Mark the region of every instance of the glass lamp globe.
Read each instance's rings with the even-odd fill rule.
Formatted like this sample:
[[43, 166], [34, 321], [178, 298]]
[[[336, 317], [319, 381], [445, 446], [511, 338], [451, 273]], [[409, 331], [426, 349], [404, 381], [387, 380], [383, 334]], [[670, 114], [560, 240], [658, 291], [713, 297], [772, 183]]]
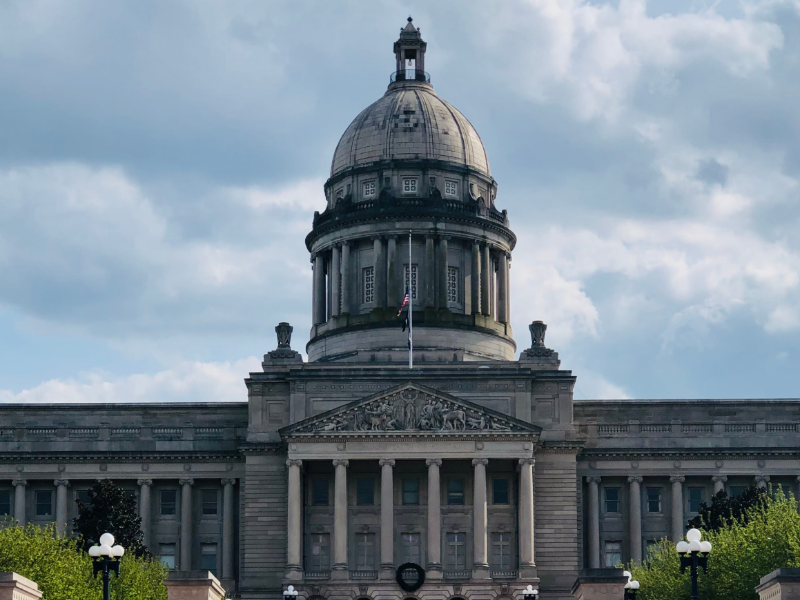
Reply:
[[93, 546], [89, 548], [88, 552], [89, 556], [94, 558], [97, 557], [101, 556], [100, 546]]
[[125, 551], [123, 547], [119, 545], [116, 545], [112, 547], [113, 556], [120, 558], [124, 555]]
[[681, 541], [677, 543], [676, 548], [677, 552], [683, 554], [688, 552], [689, 550], [689, 545], [686, 541]]
[[700, 542], [697, 540], [693, 540], [689, 542], [688, 547], [690, 552], [697, 552], [701, 551], [702, 546]]
[[100, 538], [100, 543], [101, 545], [105, 545], [110, 547], [114, 545], [114, 537], [112, 534], [108, 533], [104, 533]]
[[112, 551], [111, 547], [105, 544], [101, 544], [99, 547], [99, 551], [100, 555], [109, 557], [113, 555], [113, 551]]
[[695, 528], [691, 528], [686, 534], [686, 540], [691, 543], [691, 542], [695, 541], [699, 542], [701, 540], [702, 536], [701, 532]]
[[639, 589], [640, 585], [641, 584], [637, 581], [631, 581], [630, 584], [631, 585], [630, 589], [637, 590]]
[[706, 541], [702, 541], [700, 544], [701, 548], [700, 551], [704, 553], [710, 553], [712, 549], [712, 545], [710, 542]]

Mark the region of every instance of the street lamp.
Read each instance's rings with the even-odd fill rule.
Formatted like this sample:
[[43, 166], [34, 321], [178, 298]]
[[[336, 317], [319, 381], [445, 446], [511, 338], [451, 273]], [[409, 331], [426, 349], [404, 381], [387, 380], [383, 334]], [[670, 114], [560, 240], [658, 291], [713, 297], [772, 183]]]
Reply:
[[299, 592], [290, 584], [287, 589], [283, 593], [283, 600], [297, 600]]
[[538, 600], [539, 589], [534, 589], [530, 583], [524, 591], [523, 589], [523, 600]]
[[690, 567], [691, 585], [691, 600], [698, 600], [698, 591], [697, 587], [698, 575], [698, 567], [702, 567], [704, 572], [707, 573], [708, 557], [712, 549], [711, 543], [707, 541], [701, 541], [702, 535], [699, 530], [692, 528], [685, 535], [686, 541], [677, 542], [676, 549], [680, 556], [680, 565], [681, 573], [684, 573], [687, 567]]
[[635, 600], [637, 592], [640, 586], [639, 582], [631, 579], [633, 575], [628, 571], [624, 571], [623, 575], [628, 578], [628, 580], [624, 587], [624, 600]]
[[100, 546], [96, 545], [89, 548], [88, 552], [89, 556], [93, 558], [93, 575], [96, 577], [98, 573], [102, 572], [103, 576], [103, 600], [110, 600], [110, 573], [113, 571], [118, 577], [120, 570], [120, 564], [119, 559], [123, 556], [125, 551], [123, 547], [119, 545], [114, 545], [114, 538], [112, 534], [108, 533], [104, 533], [100, 538]]

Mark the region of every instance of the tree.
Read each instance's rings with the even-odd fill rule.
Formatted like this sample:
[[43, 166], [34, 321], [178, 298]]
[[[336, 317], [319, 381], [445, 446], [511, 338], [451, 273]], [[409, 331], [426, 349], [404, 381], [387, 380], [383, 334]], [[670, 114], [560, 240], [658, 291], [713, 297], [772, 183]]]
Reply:
[[[774, 494], [759, 494], [758, 498], [737, 517], [721, 518], [718, 529], [702, 526], [703, 538], [711, 542], [713, 547], [709, 560], [708, 573], [700, 573], [699, 582], [700, 597], [704, 600], [757, 600], [758, 596], [754, 590], [761, 577], [780, 567], [800, 566], [800, 517], [797, 500], [778, 489]], [[651, 549], [646, 564], [628, 567], [641, 585], [637, 600], [688, 600], [690, 596], [690, 580], [688, 572], [681, 574], [674, 542], [664, 539]]]
[[711, 506], [704, 502], [700, 506], [697, 516], [688, 522], [689, 528], [703, 528], [710, 531], [717, 531], [727, 525], [731, 519], [738, 521], [747, 518], [748, 510], [753, 507], [760, 506], [764, 503], [767, 497], [767, 489], [750, 486], [741, 495], [732, 497], [722, 490], [713, 497]]
[[123, 489], [107, 479], [97, 481], [89, 491], [89, 503], [78, 501], [79, 515], [74, 521], [74, 531], [82, 536], [84, 550], [98, 541], [102, 534], [108, 532], [114, 535], [116, 542], [124, 547], [126, 552], [141, 558], [152, 558], [151, 553], [144, 544], [144, 537], [141, 528], [141, 518], [137, 513], [136, 500]]

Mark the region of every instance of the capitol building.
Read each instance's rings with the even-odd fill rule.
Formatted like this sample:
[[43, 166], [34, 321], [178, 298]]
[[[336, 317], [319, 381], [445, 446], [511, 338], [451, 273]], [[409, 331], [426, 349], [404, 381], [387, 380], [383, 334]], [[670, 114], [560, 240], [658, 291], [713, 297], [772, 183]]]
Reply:
[[[324, 212], [315, 213], [306, 241], [313, 270], [312, 321], [306, 361], [291, 345], [292, 327], [276, 316], [277, 347], [265, 354], [262, 371], [242, 375], [241, 403], [114, 404], [0, 405], [0, 513], [34, 524], [54, 523], [68, 535], [79, 499], [98, 478], [109, 478], [136, 495], [147, 546], [174, 570], [213, 570], [233, 598], [277, 600], [289, 584], [306, 600], [519, 600], [530, 583], [544, 600], [568, 598], [580, 570], [645, 559], [650, 545], [662, 538], [680, 539], [691, 516], [720, 489], [736, 495], [749, 485], [780, 485], [796, 493], [800, 471], [800, 399], [728, 400], [575, 400], [572, 395], [577, 377], [546, 344], [546, 326], [531, 313], [529, 331], [512, 332], [510, 294], [515, 235], [479, 134], [459, 110], [437, 95], [425, 67], [426, 43], [410, 18], [394, 44], [394, 67], [386, 93], [354, 118], [334, 150]], [[405, 307], [398, 318], [406, 289], [412, 309], [413, 366], [410, 370]], [[405, 590], [397, 579], [400, 565], [425, 581], [418, 589]]]

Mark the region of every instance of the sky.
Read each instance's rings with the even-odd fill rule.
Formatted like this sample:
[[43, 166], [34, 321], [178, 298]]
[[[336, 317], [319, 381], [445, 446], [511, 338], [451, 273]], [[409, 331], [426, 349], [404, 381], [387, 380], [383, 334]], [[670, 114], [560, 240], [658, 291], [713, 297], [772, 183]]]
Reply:
[[548, 322], [546, 342], [577, 377], [575, 398], [800, 398], [800, 0], [707, 1], [459, 0], [416, 1], [360, 0], [217, 1], [197, 0], [0, 0], [0, 402], [245, 401], [244, 378], [276, 344], [274, 326], [284, 320], [294, 325], [293, 347], [303, 352], [310, 328], [311, 269], [304, 243], [315, 210], [324, 210], [323, 188], [337, 141], [355, 115], [383, 94], [394, 65], [392, 45], [410, 13], [428, 44], [426, 66], [438, 94], [461, 110], [481, 134], [498, 187], [496, 206], [507, 211], [518, 240], [511, 266], [512, 323], [519, 351], [531, 345], [527, 326], [533, 319]]

